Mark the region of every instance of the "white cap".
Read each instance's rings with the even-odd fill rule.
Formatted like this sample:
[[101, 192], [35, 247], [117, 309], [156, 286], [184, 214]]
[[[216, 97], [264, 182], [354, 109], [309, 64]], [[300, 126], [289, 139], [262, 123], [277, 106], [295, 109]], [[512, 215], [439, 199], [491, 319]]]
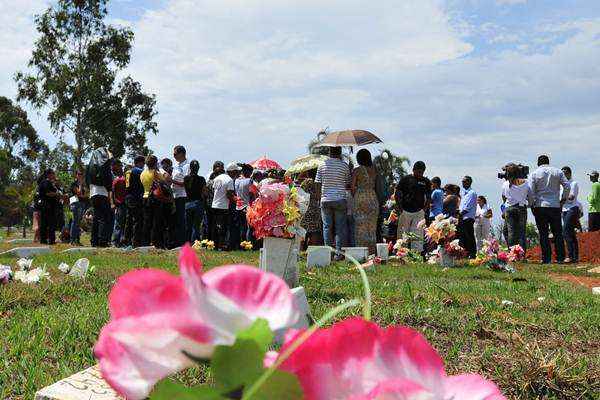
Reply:
[[231, 162], [233, 163], [229, 163], [226, 168], [226, 172], [228, 172], [241, 171], [242, 169], [237, 163]]

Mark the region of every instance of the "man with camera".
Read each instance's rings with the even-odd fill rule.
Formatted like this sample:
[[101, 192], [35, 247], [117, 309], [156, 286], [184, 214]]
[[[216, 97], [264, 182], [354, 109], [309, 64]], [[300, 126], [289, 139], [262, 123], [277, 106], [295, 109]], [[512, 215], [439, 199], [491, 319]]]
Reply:
[[[560, 169], [549, 166], [550, 160], [545, 154], [538, 157], [538, 167], [531, 176], [530, 183], [534, 199], [533, 212], [539, 234], [542, 257], [543, 264], [550, 264], [552, 260], [552, 250], [549, 238], [549, 230], [553, 233], [556, 255], [556, 263], [563, 264], [565, 257], [565, 248], [562, 225], [562, 216], [561, 209], [568, 199], [570, 192], [570, 185], [564, 173]], [[561, 185], [563, 189], [561, 197]]]

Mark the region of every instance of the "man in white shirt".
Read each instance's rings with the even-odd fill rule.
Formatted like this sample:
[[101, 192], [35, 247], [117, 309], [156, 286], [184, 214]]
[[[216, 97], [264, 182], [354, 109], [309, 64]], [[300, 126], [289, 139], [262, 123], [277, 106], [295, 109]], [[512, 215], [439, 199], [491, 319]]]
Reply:
[[[561, 214], [561, 207], [566, 201], [569, 195], [570, 189], [570, 184], [561, 169], [549, 166], [550, 160], [547, 155], [541, 155], [538, 159], [538, 167], [532, 174], [530, 178], [530, 184], [534, 200], [533, 211], [540, 238], [540, 245], [542, 252], [542, 264], [550, 264], [552, 260], [552, 250], [550, 245], [549, 232], [551, 229], [553, 235], [556, 251], [556, 259], [557, 263], [563, 263], [565, 258], [565, 246], [563, 236], [563, 232]], [[563, 189], [561, 197], [561, 185]]]
[[578, 224], [581, 210], [578, 202], [579, 186], [578, 182], [572, 179], [572, 169], [568, 166], [564, 166], [562, 170], [570, 186], [570, 191], [566, 201], [563, 204], [562, 213], [564, 237], [566, 244], [568, 256], [565, 260], [565, 263], [577, 263], [579, 258], [579, 247], [575, 229]]
[[222, 172], [213, 179], [212, 186], [214, 193], [212, 204], [213, 222], [213, 231], [212, 236], [217, 250], [227, 247], [227, 237], [228, 229], [231, 223], [232, 217], [230, 209], [231, 205], [235, 205], [235, 192], [234, 181], [239, 175], [241, 168], [235, 163], [231, 163], [226, 167], [226, 172]]
[[[323, 234], [326, 245], [333, 247], [335, 237], [335, 246], [338, 253], [347, 243], [348, 230], [347, 217], [347, 212], [348, 204], [346, 191], [350, 182], [350, 173], [349, 166], [341, 159], [342, 155], [342, 151], [341, 147], [330, 147], [330, 157], [318, 168], [315, 183], [318, 184], [321, 195], [321, 213], [323, 224]], [[331, 230], [335, 224], [335, 233]], [[341, 258], [339, 254], [335, 258], [337, 259]]]
[[174, 229], [175, 231], [173, 237], [174, 241], [173, 246], [177, 247], [181, 246], [185, 243], [186, 237], [185, 225], [186, 227], [185, 215], [186, 193], [184, 185], [184, 179], [189, 173], [190, 168], [189, 163], [186, 157], [186, 150], [183, 146], [179, 145], [174, 148], [173, 156], [176, 162], [173, 168], [172, 179], [172, 187], [175, 203], [175, 220]]
[[483, 246], [483, 241], [489, 239], [491, 231], [491, 220], [493, 216], [493, 213], [487, 202], [487, 199], [483, 196], [478, 196], [477, 203], [477, 208], [474, 226], [477, 248], [478, 252]]

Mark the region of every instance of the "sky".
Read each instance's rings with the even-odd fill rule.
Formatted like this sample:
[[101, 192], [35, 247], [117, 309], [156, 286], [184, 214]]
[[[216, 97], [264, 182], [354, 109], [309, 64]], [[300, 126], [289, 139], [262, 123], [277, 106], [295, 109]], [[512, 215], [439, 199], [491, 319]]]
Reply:
[[[306, 153], [306, 144], [320, 130], [366, 129], [378, 135], [393, 152], [428, 163], [427, 175], [457, 184], [464, 175], [472, 175], [476, 192], [487, 196], [494, 210], [500, 208], [500, 182], [495, 175], [507, 162], [521, 162], [534, 167], [538, 154], [549, 154], [554, 166], [570, 165], [581, 188], [580, 200], [585, 203], [590, 184], [586, 173], [600, 168], [600, 2], [591, 0], [380, 0], [376, 2], [343, 0], [115, 0], [110, 2], [110, 23], [130, 26], [136, 35], [128, 72], [157, 98], [159, 134], [149, 139], [149, 145], [160, 155], [169, 156], [175, 144], [185, 144], [190, 158], [198, 159], [202, 170], [208, 170], [213, 161], [250, 161], [264, 154], [286, 166], [293, 159]], [[0, 95], [15, 98], [14, 72], [25, 68], [36, 36], [33, 18], [50, 3], [45, 0], [1, 0], [0, 9]], [[50, 132], [44, 111], [38, 115], [24, 104], [41, 136], [53, 144], [58, 139]]]

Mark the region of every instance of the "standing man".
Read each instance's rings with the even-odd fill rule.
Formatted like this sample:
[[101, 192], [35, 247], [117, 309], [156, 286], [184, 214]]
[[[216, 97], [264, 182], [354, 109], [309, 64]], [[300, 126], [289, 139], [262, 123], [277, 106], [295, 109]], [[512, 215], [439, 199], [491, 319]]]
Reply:
[[212, 210], [212, 206], [214, 195], [214, 189], [213, 187], [214, 179], [225, 172], [225, 167], [223, 161], [217, 161], [213, 163], [212, 172], [208, 177], [206, 199], [207, 208], [206, 209], [207, 214], [206, 218], [207, 224], [207, 238], [213, 241], [216, 239], [212, 236], [215, 231], [214, 226], [214, 216]]
[[212, 237], [215, 243], [215, 249], [220, 250], [228, 247], [226, 242], [228, 229], [231, 220], [230, 209], [231, 203], [235, 204], [235, 195], [234, 180], [238, 175], [241, 168], [235, 163], [230, 163], [225, 170], [217, 174], [212, 181], [212, 186], [214, 194], [212, 203], [213, 229]]
[[[350, 184], [350, 173], [349, 166], [342, 159], [342, 147], [330, 147], [329, 152], [329, 158], [318, 168], [315, 180], [317, 184], [317, 193], [320, 193], [321, 203], [321, 215], [323, 223], [323, 234], [326, 245], [333, 247], [335, 238], [335, 247], [338, 252], [334, 258], [339, 261], [342, 257], [340, 253], [342, 248], [347, 244], [347, 234], [348, 230], [347, 217], [347, 213], [348, 207], [346, 190]], [[332, 230], [335, 225], [335, 234]]]
[[469, 176], [465, 176], [462, 180], [462, 184], [464, 191], [459, 208], [459, 223], [458, 228], [461, 246], [468, 252], [469, 258], [474, 259], [476, 256], [477, 250], [474, 226], [477, 209], [477, 193], [472, 188], [473, 179]]
[[572, 169], [568, 166], [564, 166], [562, 170], [570, 186], [570, 192], [566, 202], [563, 204], [562, 213], [563, 227], [568, 256], [565, 260], [565, 263], [577, 263], [579, 258], [579, 249], [577, 237], [575, 230], [578, 224], [580, 217], [580, 210], [578, 201], [579, 183], [572, 179]]
[[404, 176], [399, 182], [395, 190], [395, 196], [398, 219], [397, 238], [401, 239], [404, 233], [411, 233], [417, 236], [417, 239], [410, 240], [409, 248], [420, 253], [423, 253], [424, 229], [424, 224], [420, 222], [425, 221], [425, 210], [429, 208], [431, 200], [432, 188], [430, 180], [424, 176], [426, 166], [423, 161], [417, 161], [414, 165], [412, 174]]
[[241, 241], [252, 241], [251, 229], [248, 227], [246, 215], [248, 206], [254, 201], [255, 195], [252, 190], [253, 182], [251, 178], [253, 170], [252, 166], [245, 164], [242, 167], [242, 176], [235, 180], [235, 190], [237, 198], [236, 207], [236, 212], [239, 223]]
[[441, 188], [441, 180], [438, 176], [431, 179], [432, 190], [430, 210], [429, 218], [431, 222], [438, 215], [443, 213], [443, 208], [444, 192]]
[[71, 185], [71, 196], [69, 201], [72, 214], [72, 218], [70, 228], [70, 239], [71, 245], [81, 246], [80, 237], [80, 222], [87, 208], [88, 197], [85, 185], [84, 175], [82, 170], [78, 169], [76, 172], [76, 180]]
[[592, 171], [589, 175], [592, 184], [590, 193], [588, 197], [589, 208], [588, 223], [588, 230], [591, 232], [600, 231], [600, 192], [599, 171]]
[[[533, 212], [539, 233], [540, 241], [540, 245], [542, 252], [542, 262], [545, 264], [550, 264], [552, 260], [552, 250], [549, 237], [549, 232], [551, 229], [554, 239], [556, 254], [556, 260], [559, 264], [564, 262], [565, 256], [565, 248], [562, 225], [561, 214], [561, 207], [568, 199], [570, 192], [570, 184], [562, 171], [557, 168], [549, 166], [550, 161], [549, 157], [545, 155], [538, 156], [538, 167], [531, 176], [530, 180], [530, 184], [534, 199]], [[561, 185], [563, 189], [561, 198]]]
[[126, 194], [125, 201], [127, 209], [127, 213], [125, 235], [124, 241], [126, 245], [130, 245], [134, 247], [138, 247], [142, 246], [143, 240], [143, 211], [144, 209], [143, 204], [144, 188], [140, 178], [144, 169], [145, 157], [141, 155], [134, 157], [134, 164], [132, 169], [126, 173], [125, 178]]
[[186, 201], [187, 203], [184, 181], [185, 176], [189, 175], [190, 169], [189, 163], [186, 157], [186, 150], [183, 146], [179, 145], [174, 147], [173, 155], [176, 162], [173, 168], [172, 175], [172, 187], [175, 203], [175, 208], [174, 241], [173, 246], [176, 247], [182, 246], [186, 240]]
[[127, 210], [125, 202], [126, 190], [126, 184], [123, 172], [123, 166], [121, 160], [113, 160], [112, 168], [113, 178], [111, 196], [111, 204], [113, 209], [114, 221], [114, 226], [112, 236], [112, 242], [113, 246], [118, 247], [122, 246], [122, 243], [124, 238]]
[[58, 199], [58, 191], [56, 185], [56, 177], [54, 172], [51, 168], [44, 172], [44, 178], [39, 182], [38, 193], [41, 204], [40, 215], [40, 243], [44, 244], [55, 245], [55, 232], [56, 232]]
[[91, 237], [91, 245], [94, 247], [108, 247], [112, 230], [113, 219], [111, 215], [111, 207], [109, 193], [112, 187], [112, 183], [111, 162], [112, 156], [108, 150], [104, 148], [100, 148], [93, 151], [86, 173], [86, 181], [89, 185], [90, 191], [90, 199], [93, 210], [93, 217]]

